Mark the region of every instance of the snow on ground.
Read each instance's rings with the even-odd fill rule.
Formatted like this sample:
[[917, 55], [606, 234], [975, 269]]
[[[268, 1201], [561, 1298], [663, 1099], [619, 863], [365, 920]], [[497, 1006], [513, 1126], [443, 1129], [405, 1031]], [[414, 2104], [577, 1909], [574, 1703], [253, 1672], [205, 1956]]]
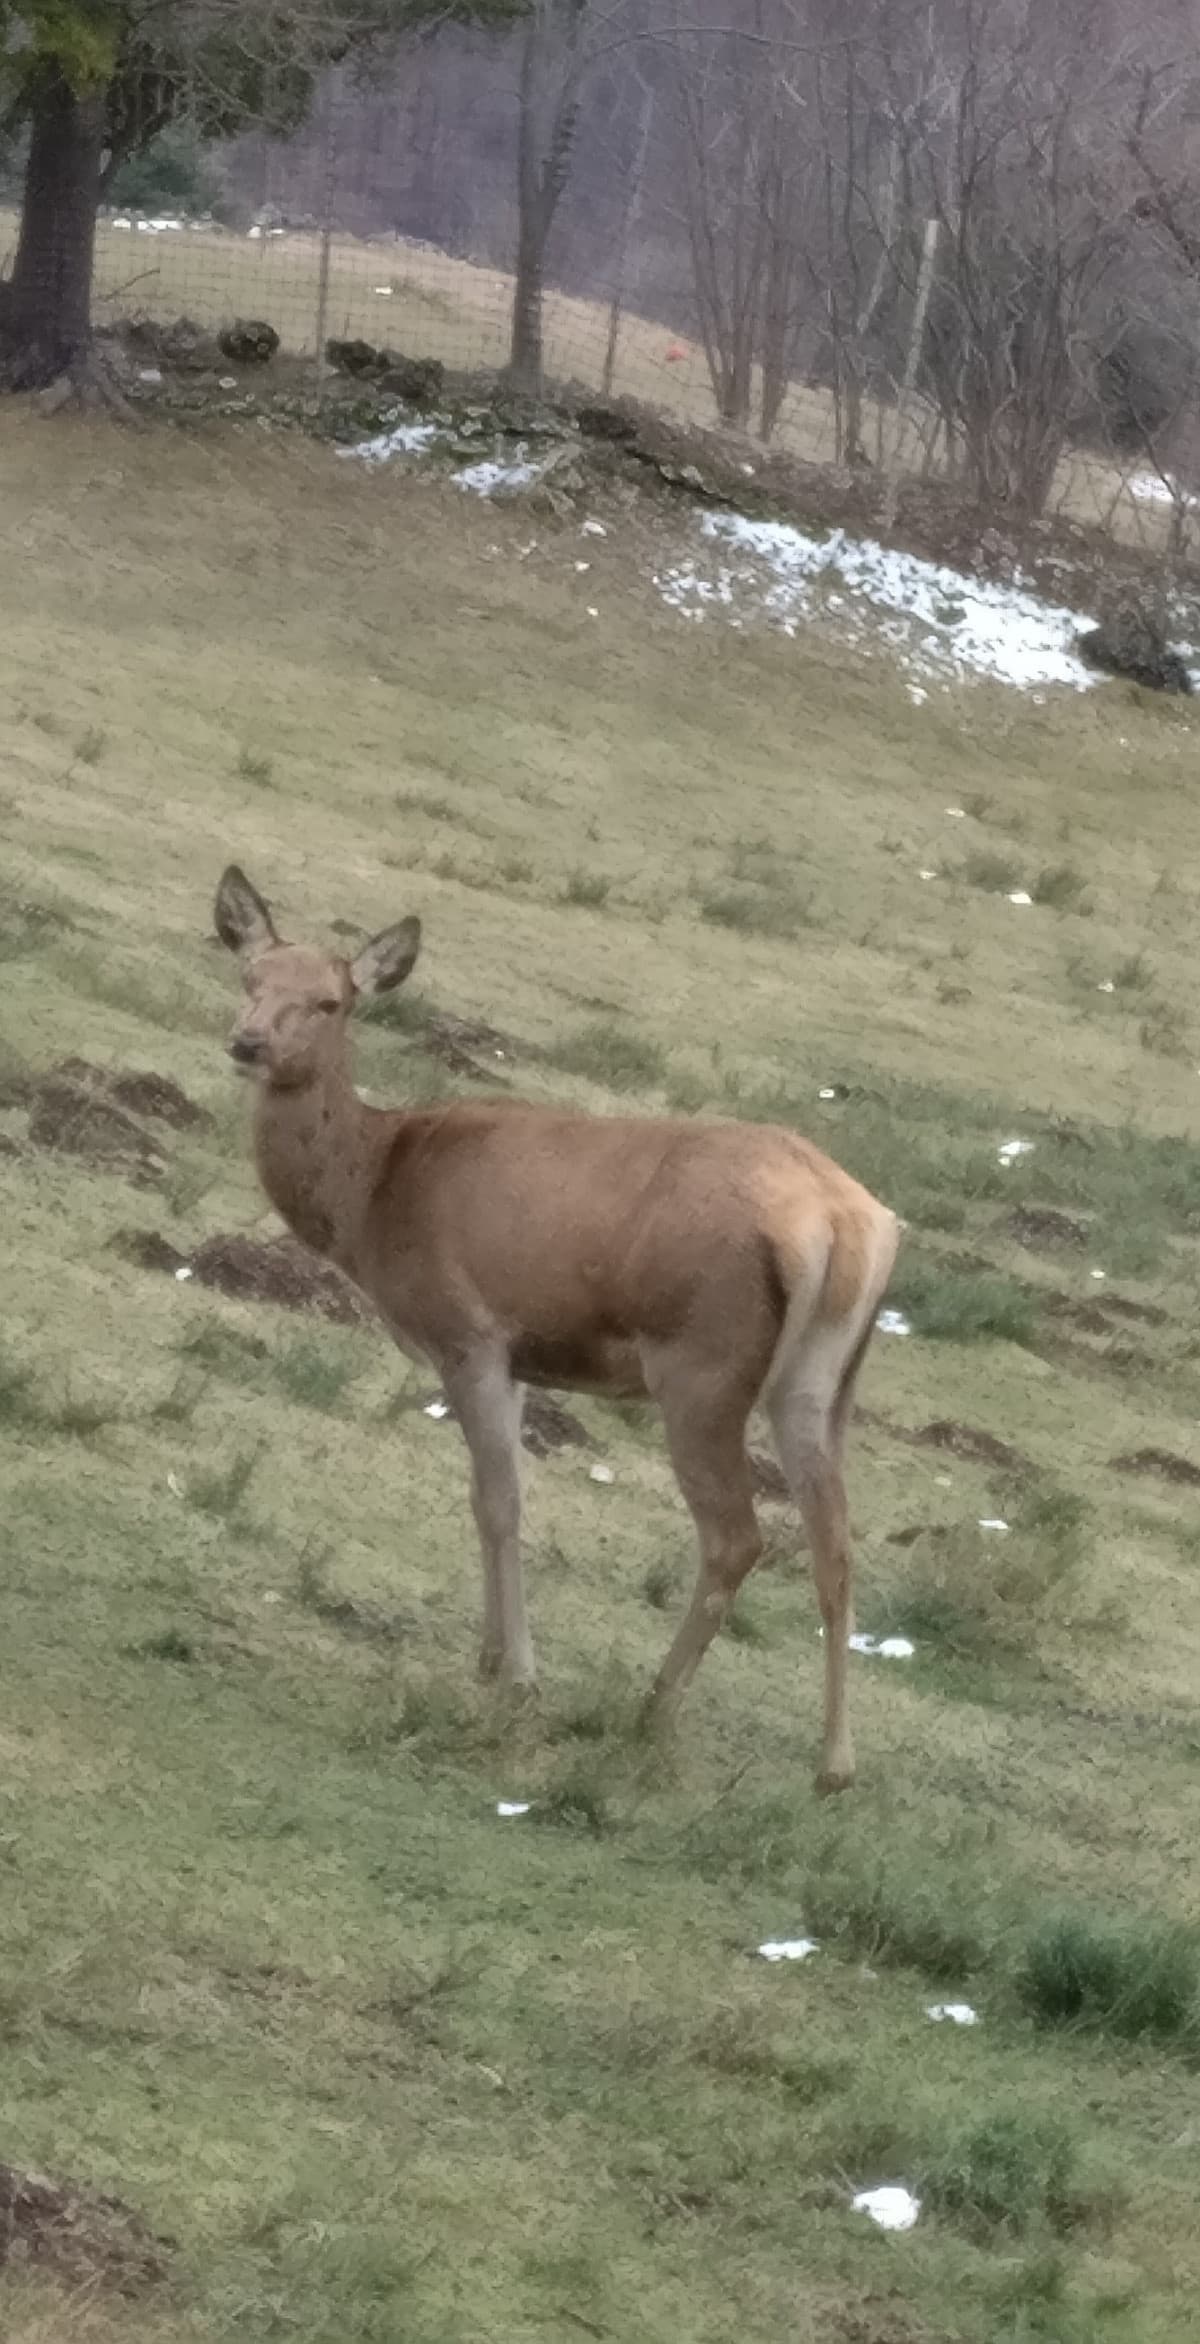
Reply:
[[1127, 483], [1129, 493], [1136, 501], [1172, 504], [1180, 503], [1193, 509], [1200, 499], [1167, 476], [1149, 473], [1132, 476]]
[[[693, 524], [696, 552], [655, 573], [652, 581], [666, 605], [692, 623], [715, 619], [735, 628], [765, 622], [794, 637], [801, 626], [817, 623], [856, 647], [887, 646], [908, 678], [911, 697], [918, 706], [928, 697], [926, 686], [980, 678], [1031, 691], [1054, 685], [1082, 692], [1103, 680], [1078, 656], [1077, 638], [1094, 620], [1044, 600], [1018, 577], [1012, 584], [989, 580], [837, 529], [820, 538], [784, 521], [753, 520], [731, 509], [704, 511]], [[398, 456], [425, 456], [438, 446], [460, 462], [450, 475], [459, 489], [486, 498], [512, 495], [537, 483], [548, 466], [522, 442], [490, 459], [469, 458], [449, 420], [418, 419], [401, 424], [337, 452], [375, 466]], [[1158, 498], [1171, 494], [1161, 481], [1148, 474], [1133, 491]]]
[[[743, 623], [753, 609], [792, 635], [801, 621], [822, 616], [854, 643], [875, 632], [890, 643], [907, 672], [933, 680], [985, 676], [1026, 689], [1055, 683], [1083, 690], [1098, 680], [1073, 649], [1077, 636], [1091, 622], [1076, 612], [1048, 604], [1023, 586], [990, 581], [838, 530], [818, 539], [787, 523], [751, 520], [730, 510], [703, 513], [699, 532], [714, 550], [707, 560], [695, 559], [658, 574], [655, 583], [667, 604], [694, 618], [724, 614]], [[726, 547], [736, 559], [720, 558]]]

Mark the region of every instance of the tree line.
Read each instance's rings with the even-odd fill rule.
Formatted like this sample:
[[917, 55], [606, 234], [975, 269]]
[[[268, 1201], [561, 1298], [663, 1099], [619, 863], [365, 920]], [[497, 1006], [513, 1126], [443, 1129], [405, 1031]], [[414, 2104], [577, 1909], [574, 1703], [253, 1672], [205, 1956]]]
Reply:
[[[24, 124], [20, 232], [11, 280], [0, 289], [0, 356], [9, 382], [43, 382], [87, 359], [92, 243], [99, 204], [173, 124], [201, 142], [257, 133], [301, 141], [315, 88], [331, 70], [364, 86], [363, 105], [402, 112], [408, 87], [434, 90], [450, 151], [438, 160], [447, 191], [478, 166], [511, 189], [493, 227], [469, 226], [514, 273], [510, 374], [530, 390], [543, 381], [542, 307], [564, 221], [591, 247], [588, 271], [610, 299], [610, 349], [626, 302], [644, 301], [652, 278], [702, 346], [720, 419], [770, 439], [797, 380], [829, 391], [841, 461], [938, 466], [983, 505], [1040, 513], [1066, 442], [1091, 438], [1163, 471], [1200, 473], [1200, 0], [1147, 0], [1134, 19], [1122, 0], [598, 0], [324, 0], [277, 10], [238, 0], [54, 0], [15, 10], [0, 0], [0, 82], [9, 130]], [[487, 157], [455, 151], [456, 106], [470, 87]]]

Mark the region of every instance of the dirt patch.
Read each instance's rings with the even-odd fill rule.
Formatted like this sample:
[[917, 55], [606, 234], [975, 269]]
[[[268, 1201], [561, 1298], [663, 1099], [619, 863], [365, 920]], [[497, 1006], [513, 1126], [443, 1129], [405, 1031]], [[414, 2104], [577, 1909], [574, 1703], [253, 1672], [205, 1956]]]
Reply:
[[515, 1056], [515, 1047], [511, 1038], [484, 1024], [460, 1019], [448, 1013], [432, 1013], [422, 1033], [422, 1046], [449, 1071], [467, 1078], [502, 1084], [507, 1079], [500, 1066]]
[[985, 1431], [951, 1420], [936, 1420], [925, 1425], [912, 1436], [915, 1445], [934, 1448], [950, 1453], [962, 1459], [1009, 1471], [1028, 1472], [1032, 1470], [1031, 1461], [1014, 1447]]
[[153, 1139], [127, 1110], [89, 1087], [67, 1078], [51, 1074], [38, 1082], [29, 1105], [28, 1142], [37, 1149], [78, 1158], [95, 1169], [119, 1174], [137, 1186], [150, 1186], [163, 1178], [167, 1162]]
[[527, 1394], [522, 1427], [522, 1441], [526, 1451], [541, 1459], [568, 1448], [593, 1450], [597, 1445], [585, 1428], [554, 1396], [542, 1391], [532, 1391]]
[[177, 1275], [185, 1269], [202, 1286], [233, 1298], [275, 1305], [297, 1311], [311, 1311], [340, 1325], [370, 1324], [376, 1314], [338, 1269], [310, 1253], [290, 1236], [263, 1242], [237, 1233], [210, 1237], [192, 1254], [181, 1253], [157, 1232], [124, 1228], [110, 1239], [111, 1248], [139, 1267], [153, 1272]]
[[152, 2233], [141, 2217], [116, 2197], [85, 2191], [46, 2176], [0, 2164], [0, 2269], [35, 2266], [74, 2288], [110, 2287], [125, 2295], [135, 2295], [164, 2280], [167, 2274], [166, 2251], [173, 2242]]
[[145, 1116], [178, 1130], [196, 1128], [210, 1120], [174, 1082], [157, 1074], [103, 1069], [71, 1057], [45, 1074], [11, 1076], [0, 1084], [0, 1108], [23, 1110], [27, 1118], [25, 1142], [34, 1149], [75, 1157], [98, 1170], [114, 1173], [139, 1186], [151, 1186], [162, 1178], [168, 1165], [158, 1142], [138, 1118]]
[[177, 1130], [197, 1129], [210, 1125], [211, 1118], [206, 1111], [193, 1102], [173, 1080], [152, 1071], [105, 1070], [78, 1058], [68, 1058], [52, 1071], [56, 1076], [76, 1083], [112, 1100], [131, 1113], [163, 1122]]
[[264, 1242], [233, 1233], [207, 1238], [191, 1257], [189, 1265], [198, 1284], [233, 1298], [267, 1303], [298, 1311], [311, 1311], [340, 1325], [370, 1324], [375, 1314], [336, 1268], [309, 1252], [290, 1236]]
[[1151, 1447], [1147, 1447], [1112, 1459], [1110, 1463], [1113, 1470], [1139, 1475], [1155, 1475], [1179, 1486], [1200, 1487], [1200, 1467], [1188, 1460], [1171, 1452]]
[[947, 1525], [921, 1523], [903, 1527], [886, 1535], [886, 1543], [904, 1549], [911, 1548], [922, 1540], [939, 1541], [948, 1537], [949, 1531]]
[[1062, 1248], [1082, 1249], [1087, 1245], [1089, 1233], [1085, 1224], [1056, 1208], [1022, 1207], [1016, 1209], [998, 1225], [1025, 1247], [1037, 1250], [1052, 1250]]
[[157, 1232], [133, 1229], [124, 1229], [116, 1232], [109, 1242], [110, 1249], [138, 1268], [159, 1273], [173, 1274], [182, 1268], [190, 1266], [188, 1257]]
[[1168, 1323], [1169, 1313], [1164, 1307], [1109, 1293], [1105, 1299], [1105, 1307], [1109, 1313], [1123, 1320], [1155, 1326]]
[[1040, 1307], [1047, 1316], [1075, 1327], [1086, 1333], [1104, 1335], [1114, 1332], [1113, 1321], [1107, 1309], [1096, 1302], [1075, 1299], [1062, 1293], [1054, 1292], [1039, 1295]]

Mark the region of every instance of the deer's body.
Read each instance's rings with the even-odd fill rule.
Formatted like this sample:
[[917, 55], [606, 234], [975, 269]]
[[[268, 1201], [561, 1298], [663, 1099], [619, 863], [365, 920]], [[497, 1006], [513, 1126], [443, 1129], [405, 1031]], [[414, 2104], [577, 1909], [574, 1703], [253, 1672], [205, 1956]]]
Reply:
[[677, 1478], [698, 1527], [702, 1565], [693, 1601], [655, 1683], [659, 1700], [682, 1691], [761, 1549], [745, 1456], [746, 1420], [761, 1401], [805, 1521], [826, 1633], [825, 1787], [842, 1787], [854, 1774], [845, 1703], [846, 1639], [851, 1627], [851, 1568], [841, 1453], [854, 1382], [895, 1259], [896, 1218], [814, 1146], [782, 1129], [681, 1120], [603, 1119], [533, 1106], [482, 1103], [388, 1111], [364, 1106], [350, 1081], [345, 1016], [357, 992], [400, 981], [417, 955], [415, 922], [377, 938], [353, 966], [278, 940], [265, 907], [239, 872], [230, 871], [217, 898], [219, 931], [246, 953], [247, 1003], [232, 1051], [258, 1073], [254, 1148], [263, 1188], [296, 1235], [345, 1271], [374, 1304], [399, 1345], [435, 1365], [468, 1444], [485, 1582], [483, 1669], [526, 1684], [534, 1677], [518, 1550], [520, 1397], [526, 1383], [656, 1400]]

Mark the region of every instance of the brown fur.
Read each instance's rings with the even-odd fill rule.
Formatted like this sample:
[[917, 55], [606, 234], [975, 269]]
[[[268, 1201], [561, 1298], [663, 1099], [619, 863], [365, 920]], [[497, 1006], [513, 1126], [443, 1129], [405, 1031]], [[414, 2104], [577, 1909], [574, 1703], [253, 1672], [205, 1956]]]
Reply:
[[361, 1104], [351, 1084], [345, 1018], [356, 996], [401, 982], [416, 958], [419, 930], [412, 920], [375, 938], [352, 963], [280, 941], [263, 901], [234, 867], [217, 891], [217, 932], [243, 956], [245, 1000], [230, 1048], [256, 1074], [255, 1153], [263, 1188], [296, 1235], [347, 1273], [375, 1305], [399, 1344], [436, 1364], [467, 1440], [485, 1576], [484, 1669], [524, 1684], [534, 1675], [520, 1573], [518, 1457], [521, 1387], [526, 1382], [658, 1400], [677, 1478], [697, 1524], [702, 1560], [694, 1600], [659, 1673], [654, 1698], [669, 1701], [686, 1685], [760, 1550], [746, 1459], [746, 1419], [761, 1397], [808, 1533], [826, 1635], [825, 1787], [842, 1787], [854, 1774], [845, 1706], [845, 1644], [851, 1625], [851, 1568], [841, 1456], [852, 1391], [894, 1259], [899, 1227], [890, 1213], [812, 1144], [784, 1129], [666, 1119], [596, 1119], [555, 1109], [485, 1103], [381, 1112]]

